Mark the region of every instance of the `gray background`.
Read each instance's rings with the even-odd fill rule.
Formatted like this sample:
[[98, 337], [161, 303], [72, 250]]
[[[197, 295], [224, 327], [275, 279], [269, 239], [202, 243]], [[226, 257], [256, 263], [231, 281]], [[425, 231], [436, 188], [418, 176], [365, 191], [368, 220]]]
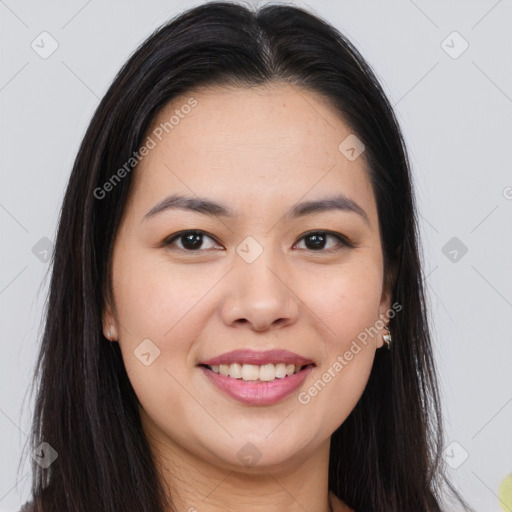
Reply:
[[[437, 361], [441, 380], [446, 433], [445, 460], [452, 480], [477, 511], [500, 512], [498, 489], [501, 481], [512, 471], [512, 346], [511, 341], [512, 297], [512, 70], [512, 1], [356, 1], [312, 0], [294, 4], [308, 6], [346, 34], [373, 66], [396, 110], [410, 153], [421, 223], [423, 256]], [[1, 73], [0, 78], [0, 167], [1, 171], [0, 214], [1, 250], [0, 272], [1, 349], [0, 366], [0, 511], [12, 511], [25, 501], [29, 492], [28, 459], [19, 460], [29, 429], [33, 400], [27, 392], [33, 370], [47, 288], [47, 255], [55, 236], [56, 223], [64, 190], [79, 144], [97, 104], [125, 60], [150, 33], [170, 17], [201, 2], [179, 1], [30, 1], [0, 0]], [[51, 49], [52, 40], [40, 33], [47, 31], [58, 44], [56, 52], [44, 59], [39, 53]]]

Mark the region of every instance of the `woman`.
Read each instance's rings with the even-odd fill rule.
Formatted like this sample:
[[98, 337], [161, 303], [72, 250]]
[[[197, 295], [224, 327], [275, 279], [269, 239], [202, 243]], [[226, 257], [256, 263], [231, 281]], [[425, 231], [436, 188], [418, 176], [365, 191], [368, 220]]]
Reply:
[[442, 427], [417, 244], [416, 216], [406, 152], [395, 116], [370, 67], [348, 41], [326, 22], [296, 7], [272, 5], [255, 12], [232, 3], [211, 3], [189, 10], [157, 31], [130, 57], [101, 102], [84, 137], [68, 185], [60, 219], [44, 336], [38, 361], [39, 385], [32, 434], [34, 460], [31, 510], [46, 511], [296, 511], [442, 511], [442, 483], [455, 492], [441, 473]]

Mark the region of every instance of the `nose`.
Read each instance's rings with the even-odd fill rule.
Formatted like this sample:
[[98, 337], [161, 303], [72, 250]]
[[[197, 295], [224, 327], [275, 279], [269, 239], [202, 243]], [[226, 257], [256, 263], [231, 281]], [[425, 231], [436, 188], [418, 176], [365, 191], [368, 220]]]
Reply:
[[225, 297], [221, 307], [221, 313], [224, 323], [231, 327], [246, 325], [253, 330], [258, 332], [281, 328], [295, 323], [298, 319], [300, 299], [293, 289], [293, 284], [289, 269], [287, 271], [285, 262], [278, 262], [276, 257], [273, 257], [270, 250], [266, 250], [254, 261], [249, 263], [237, 256], [235, 262], [235, 268], [230, 272], [226, 287]]

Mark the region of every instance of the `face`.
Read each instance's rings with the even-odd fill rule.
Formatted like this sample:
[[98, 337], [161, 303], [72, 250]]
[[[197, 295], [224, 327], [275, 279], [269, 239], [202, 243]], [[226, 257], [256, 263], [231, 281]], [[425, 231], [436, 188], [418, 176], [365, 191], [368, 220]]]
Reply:
[[[354, 152], [338, 149], [352, 131], [321, 96], [283, 84], [247, 89], [204, 89], [175, 99], [160, 114], [147, 134], [155, 144], [135, 169], [130, 197], [116, 236], [112, 259], [113, 302], [103, 311], [104, 332], [118, 340], [128, 375], [139, 400], [144, 429], [158, 449], [176, 454], [185, 452], [219, 467], [242, 470], [254, 461], [262, 468], [292, 466], [328, 445], [330, 437], [351, 412], [366, 386], [376, 350], [382, 346], [382, 320], [391, 305], [383, 287], [383, 260], [375, 198], [369, 181], [364, 154], [354, 159]], [[202, 364], [234, 350], [265, 352], [259, 360], [244, 352], [230, 358], [237, 363], [256, 363], [245, 367], [223, 366], [216, 371], [233, 373], [232, 377], [215, 373], [215, 360], [208, 369]], [[189, 210], [186, 203], [167, 200], [174, 195], [218, 204]], [[336, 207], [299, 208], [301, 204], [339, 198]], [[179, 114], [166, 129], [158, 128], [178, 110]], [[285, 376], [279, 372], [293, 372], [291, 360], [302, 371]]]

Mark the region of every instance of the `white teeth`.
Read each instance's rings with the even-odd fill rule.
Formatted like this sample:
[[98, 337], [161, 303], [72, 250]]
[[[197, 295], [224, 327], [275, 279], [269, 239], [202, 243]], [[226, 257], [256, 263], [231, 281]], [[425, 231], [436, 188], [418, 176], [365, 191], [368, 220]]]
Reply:
[[236, 363], [229, 365], [229, 376], [237, 379], [242, 378], [242, 365], [238, 364], [239, 363]]
[[255, 365], [244, 364], [243, 366], [242, 364], [242, 379], [246, 381], [251, 381], [258, 380], [259, 376], [259, 367]]
[[[287, 365], [286, 366], [286, 375], [289, 376], [295, 373], [296, 371], [295, 365], [291, 364]], [[296, 370], [300, 370], [300, 368], [299, 368]]]
[[211, 366], [211, 370], [222, 375], [237, 379], [241, 379], [245, 381], [254, 381], [258, 380], [263, 381], [274, 381], [276, 378], [281, 379], [299, 372], [302, 368], [293, 364], [287, 364], [281, 363], [277, 364], [255, 365], [234, 363], [230, 365], [224, 364]]
[[276, 369], [274, 364], [267, 364], [259, 367], [259, 380], [264, 381], [271, 381], [275, 379], [276, 377]]
[[275, 364], [276, 375], [275, 373], [276, 378], [284, 378], [286, 375], [286, 365], [284, 364], [277, 364], [276, 366]]

